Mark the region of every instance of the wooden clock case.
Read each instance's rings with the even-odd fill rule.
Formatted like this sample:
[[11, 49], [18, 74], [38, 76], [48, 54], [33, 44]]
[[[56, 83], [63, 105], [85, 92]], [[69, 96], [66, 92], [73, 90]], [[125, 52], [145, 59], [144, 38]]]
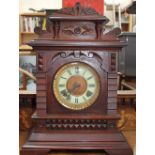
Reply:
[[[116, 36], [120, 33], [120, 29], [116, 28], [108, 33], [104, 33], [104, 27], [109, 20], [105, 17], [100, 15], [92, 8], [85, 8], [81, 7], [80, 3], [78, 3], [72, 8], [64, 8], [56, 12], [52, 15], [47, 16], [47, 22], [46, 31], [37, 26], [34, 31], [39, 34], [39, 38], [28, 43], [37, 53], [37, 109], [33, 116], [34, 123], [34, 127], [31, 134], [22, 148], [21, 153], [23, 155], [47, 155], [52, 150], [103, 150], [110, 155], [132, 155], [132, 151], [124, 137], [116, 127], [116, 122], [120, 117], [117, 113], [117, 58], [117, 54], [126, 44], [125, 42], [121, 42]], [[54, 77], [59, 68], [64, 65], [72, 62], [79, 62], [86, 63], [96, 70], [100, 79], [100, 93], [95, 103], [86, 109], [80, 110], [70, 110], [59, 104], [54, 95], [52, 86]]]

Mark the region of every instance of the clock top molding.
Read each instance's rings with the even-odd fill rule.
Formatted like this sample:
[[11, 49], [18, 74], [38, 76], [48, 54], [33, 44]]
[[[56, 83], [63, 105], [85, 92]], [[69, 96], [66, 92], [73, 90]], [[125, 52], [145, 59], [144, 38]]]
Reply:
[[91, 48], [99, 49], [104, 48], [112, 48], [114, 47], [116, 51], [126, 45], [126, 43], [119, 40], [118, 36], [121, 32], [120, 28], [115, 28], [109, 32], [105, 32], [105, 25], [109, 22], [108, 18], [99, 14], [95, 11], [95, 9], [88, 7], [83, 7], [78, 3], [77, 2], [73, 8], [63, 8], [59, 10], [52, 14], [48, 13], [47, 14], [47, 19], [46, 30], [42, 30], [42, 28], [40, 27], [36, 27], [34, 31], [39, 35], [39, 38], [31, 41], [27, 44], [33, 47], [35, 49], [39, 49], [39, 47], [57, 48], [60, 46], [66, 48], [86, 48], [84, 47]]

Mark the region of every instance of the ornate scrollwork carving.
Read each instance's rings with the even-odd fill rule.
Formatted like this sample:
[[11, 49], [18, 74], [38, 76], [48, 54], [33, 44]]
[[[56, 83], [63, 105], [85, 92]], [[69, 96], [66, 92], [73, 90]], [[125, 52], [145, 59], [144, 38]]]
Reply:
[[73, 8], [64, 8], [60, 10], [57, 11], [56, 14], [60, 14], [69, 15], [76, 16], [74, 15], [79, 16], [85, 16], [88, 15], [86, 16], [91, 15], [99, 15], [97, 11], [96, 13], [96, 10], [92, 8], [88, 7], [81, 7], [81, 5], [78, 1]]
[[73, 51], [64, 51], [60, 53], [60, 56], [63, 58], [65, 58], [73, 54]]
[[101, 69], [105, 71], [107, 70], [104, 63], [103, 59], [104, 59], [101, 55], [92, 51], [91, 50], [88, 54], [88, 57], [93, 58], [91, 57], [95, 57], [100, 64]]
[[75, 58], [79, 58], [81, 53], [78, 49], [77, 51], [74, 51], [74, 54]]
[[52, 54], [52, 56], [48, 56], [47, 60], [47, 64], [51, 64], [48, 66], [52, 66], [54, 64], [52, 63], [56, 63], [54, 62], [61, 58], [65, 58], [68, 57], [68, 56], [73, 54], [73, 51], [63, 51], [59, 53], [57, 53], [53, 56]]
[[92, 58], [94, 55], [92, 52], [89, 52], [88, 55], [88, 57]]
[[[81, 61], [85, 59], [86, 58], [94, 58], [94, 61], [97, 61], [95, 62], [100, 64], [99, 65], [103, 71], [107, 71], [108, 69], [107, 65], [104, 63], [107, 62], [102, 60], [104, 60], [106, 56], [100, 53], [102, 52], [98, 51], [100, 52], [93, 52], [93, 50], [70, 50], [68, 51], [63, 51], [53, 55], [54, 56], [48, 56], [47, 63], [49, 63], [48, 67], [49, 66], [52, 66], [57, 60], [66, 58], [71, 57], [77, 60], [77, 61]], [[48, 70], [50, 69], [49, 67]]]
[[70, 35], [77, 35], [75, 36], [80, 35], [86, 35], [91, 33], [92, 31], [93, 33], [93, 29], [92, 29], [85, 25], [78, 25], [76, 26], [67, 26], [61, 31], [64, 33]]

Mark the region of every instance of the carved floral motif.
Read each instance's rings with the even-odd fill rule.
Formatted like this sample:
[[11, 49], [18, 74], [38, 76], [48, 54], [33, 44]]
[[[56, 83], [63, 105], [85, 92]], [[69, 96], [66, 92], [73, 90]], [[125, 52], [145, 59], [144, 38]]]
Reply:
[[75, 36], [80, 35], [86, 35], [91, 33], [92, 31], [93, 33], [93, 29], [89, 27], [88, 27], [85, 25], [79, 25], [75, 26], [67, 26], [61, 31], [64, 33], [68, 35], [77, 35]]

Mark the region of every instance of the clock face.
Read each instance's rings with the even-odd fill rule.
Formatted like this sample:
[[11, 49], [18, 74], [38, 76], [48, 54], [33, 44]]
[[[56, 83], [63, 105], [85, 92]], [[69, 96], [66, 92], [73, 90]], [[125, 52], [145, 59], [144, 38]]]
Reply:
[[65, 65], [58, 70], [55, 76], [53, 86], [54, 94], [59, 103], [65, 107], [69, 109], [75, 110], [79, 110], [84, 109], [92, 105], [96, 100], [99, 94], [100, 87], [98, 74], [96, 72], [93, 68], [88, 65], [84, 63], [81, 63], [77, 62], [75, 63], [70, 63]]

